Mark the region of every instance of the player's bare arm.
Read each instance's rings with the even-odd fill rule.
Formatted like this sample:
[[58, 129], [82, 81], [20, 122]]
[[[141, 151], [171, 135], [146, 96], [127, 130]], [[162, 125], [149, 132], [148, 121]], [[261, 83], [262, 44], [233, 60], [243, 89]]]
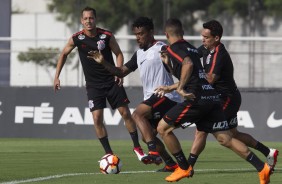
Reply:
[[174, 85], [166, 86], [160, 86], [155, 89], [154, 92], [158, 97], [162, 97], [167, 93], [169, 93], [173, 91], [174, 90], [176, 90], [179, 84], [177, 83], [172, 84]]
[[207, 81], [211, 84], [213, 84], [221, 77], [217, 75], [212, 73], [207, 73], [206, 76]]
[[107, 70], [112, 74], [115, 76], [122, 78], [131, 73], [131, 70], [129, 69], [124, 65], [120, 67], [116, 67], [112, 65], [108, 62], [105, 61], [103, 56], [101, 52], [99, 51], [90, 51], [87, 57], [90, 59], [92, 59], [98, 63], [103, 65], [105, 68]]
[[[113, 34], [112, 37], [110, 39], [109, 45], [112, 51], [116, 56], [116, 63], [117, 67], [122, 67], [124, 62], [124, 59], [123, 54]], [[123, 78], [117, 77], [116, 76], [116, 80], [119, 85], [122, 85], [123, 83]]]
[[70, 53], [75, 47], [72, 37], [70, 38], [69, 39], [67, 43], [63, 49], [59, 57], [56, 68], [56, 74], [55, 74], [53, 87], [55, 91], [59, 90], [60, 88], [60, 82], [59, 77], [62, 69], [65, 63], [67, 58]]
[[177, 91], [184, 99], [191, 100], [195, 98], [195, 95], [192, 93], [188, 93], [183, 89], [185, 85], [189, 80], [193, 70], [193, 64], [190, 58], [188, 56], [184, 58], [182, 63], [181, 76], [178, 84]]

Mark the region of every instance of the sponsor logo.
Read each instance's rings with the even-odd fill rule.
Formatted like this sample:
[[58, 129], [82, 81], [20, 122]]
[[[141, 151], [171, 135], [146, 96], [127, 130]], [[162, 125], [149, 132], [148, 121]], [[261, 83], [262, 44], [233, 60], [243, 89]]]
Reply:
[[142, 65], [146, 60], [147, 59], [143, 60], [140, 62], [140, 65]]
[[106, 35], [105, 34], [101, 34], [99, 37], [101, 38], [99, 39], [105, 39], [106, 37]]
[[232, 125], [233, 126], [234, 125], [238, 125], [237, 117], [234, 118], [232, 118], [229, 122], [230, 127]]
[[228, 122], [227, 121], [223, 121], [221, 122], [217, 122], [213, 124], [213, 130], [225, 130], [229, 128]]
[[272, 128], [276, 128], [282, 126], [282, 119], [276, 119], [274, 118], [275, 112], [275, 111], [271, 113], [267, 120], [267, 123], [268, 127]]
[[193, 124], [195, 123], [189, 122], [184, 122], [186, 123], [183, 123], [179, 126], [182, 126], [180, 127], [184, 129], [192, 125]]
[[160, 112], [155, 112], [153, 115], [153, 119], [160, 119], [161, 117], [161, 116]]
[[202, 85], [202, 89], [205, 90], [210, 90], [215, 89], [210, 85]]
[[188, 47], [187, 50], [190, 52], [198, 53], [198, 50], [197, 49], [193, 49]]
[[169, 120], [173, 120], [171, 118], [166, 115], [165, 114], [165, 119]]
[[81, 34], [79, 34], [78, 37], [79, 40], [84, 40], [85, 39], [85, 35]]

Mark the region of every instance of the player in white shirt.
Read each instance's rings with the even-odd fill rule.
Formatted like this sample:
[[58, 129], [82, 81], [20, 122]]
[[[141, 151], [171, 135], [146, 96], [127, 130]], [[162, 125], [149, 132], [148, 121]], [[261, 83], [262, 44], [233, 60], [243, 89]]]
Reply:
[[[156, 137], [157, 133], [156, 128], [163, 115], [172, 107], [178, 103], [176, 102], [181, 102], [181, 97], [174, 91], [165, 95], [161, 98], [154, 94], [155, 89], [160, 86], [165, 86], [174, 84], [173, 79], [168, 67], [161, 61], [160, 52], [167, 49], [165, 43], [154, 40], [154, 26], [152, 20], [146, 17], [138, 17], [131, 26], [136, 38], [139, 48], [128, 62], [121, 67], [115, 67], [104, 60], [104, 58], [100, 52], [96, 51], [90, 51], [88, 57], [94, 59], [101, 64], [111, 73], [119, 77], [123, 77], [139, 68], [140, 74], [140, 78], [142, 82], [144, 97], [144, 101], [138, 105], [132, 115], [143, 137], [144, 142], [148, 145], [149, 153], [149, 157], [143, 157], [142, 162], [146, 164], [154, 163], [158, 165], [161, 164], [163, 159], [165, 163], [165, 167], [159, 170], [166, 172], [174, 171], [178, 166], [172, 158], [167, 152], [163, 143]], [[155, 159], [150, 159], [155, 156]]]

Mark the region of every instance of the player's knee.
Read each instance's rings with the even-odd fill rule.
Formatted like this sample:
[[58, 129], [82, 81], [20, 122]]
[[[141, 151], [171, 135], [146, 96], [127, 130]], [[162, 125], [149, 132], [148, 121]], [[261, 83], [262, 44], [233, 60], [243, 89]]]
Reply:
[[124, 110], [120, 111], [120, 113], [121, 117], [125, 120], [130, 119], [132, 115], [131, 116], [130, 111]]
[[228, 147], [229, 148], [231, 144], [231, 140], [232, 138], [228, 135], [218, 135], [216, 138], [220, 145], [225, 146], [223, 147]]

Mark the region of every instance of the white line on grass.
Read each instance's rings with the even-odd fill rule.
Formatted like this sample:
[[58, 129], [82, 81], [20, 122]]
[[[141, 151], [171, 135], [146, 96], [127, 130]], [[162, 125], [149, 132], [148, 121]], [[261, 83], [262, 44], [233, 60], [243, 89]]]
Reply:
[[[101, 173], [70, 173], [66, 174], [54, 175], [51, 176], [41, 177], [29, 179], [21, 180], [17, 180], [6, 182], [4, 182], [0, 183], [1, 184], [18, 184], [31, 182], [35, 182], [48, 180], [60, 178], [64, 177], [77, 176], [86, 175], [90, 175], [103, 174]], [[255, 169], [251, 168], [243, 168], [239, 169], [196, 169], [195, 172], [231, 172], [246, 171], [255, 171]], [[157, 171], [123, 171], [125, 172], [120, 172], [120, 174], [128, 174], [145, 173], [152, 173]], [[282, 168], [277, 168], [274, 170], [282, 170]]]

